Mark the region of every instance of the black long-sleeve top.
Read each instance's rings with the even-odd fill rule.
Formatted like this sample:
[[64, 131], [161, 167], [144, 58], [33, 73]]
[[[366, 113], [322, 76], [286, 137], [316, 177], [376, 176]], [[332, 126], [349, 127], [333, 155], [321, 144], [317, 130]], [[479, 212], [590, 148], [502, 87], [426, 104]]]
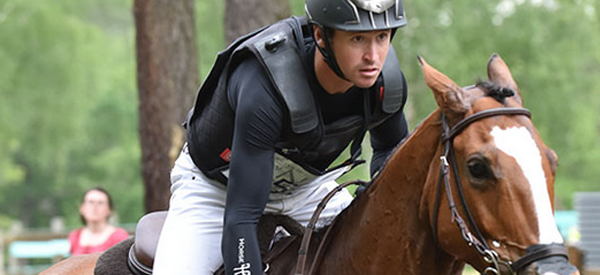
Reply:
[[[269, 198], [273, 176], [275, 145], [280, 138], [285, 120], [285, 105], [277, 98], [277, 94], [263, 68], [256, 59], [249, 58], [242, 62], [230, 75], [227, 90], [229, 103], [235, 113], [235, 121], [230, 163], [230, 171], [227, 187], [227, 196], [222, 245], [222, 249], [227, 275], [244, 274], [239, 271], [249, 271], [254, 275], [262, 274], [262, 266], [256, 232], [258, 221]], [[322, 120], [325, 124], [350, 115], [363, 115], [363, 93], [370, 91], [354, 87], [342, 94], [328, 94], [317, 82], [313, 66], [314, 48], [307, 55], [306, 64], [308, 79], [317, 89], [313, 91], [316, 100], [320, 106]], [[373, 148], [373, 157], [371, 167], [372, 173], [378, 170], [390, 153], [409, 132], [403, 112], [399, 110], [379, 126], [370, 130], [371, 144]]]

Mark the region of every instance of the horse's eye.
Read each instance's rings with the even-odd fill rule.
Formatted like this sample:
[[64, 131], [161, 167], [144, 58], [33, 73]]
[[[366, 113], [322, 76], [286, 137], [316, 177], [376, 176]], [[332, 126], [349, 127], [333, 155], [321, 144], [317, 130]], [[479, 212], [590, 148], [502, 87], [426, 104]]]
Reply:
[[467, 165], [469, 172], [474, 179], [488, 179], [492, 178], [492, 173], [488, 165], [484, 160], [477, 158], [476, 159], [472, 159], [467, 162]]

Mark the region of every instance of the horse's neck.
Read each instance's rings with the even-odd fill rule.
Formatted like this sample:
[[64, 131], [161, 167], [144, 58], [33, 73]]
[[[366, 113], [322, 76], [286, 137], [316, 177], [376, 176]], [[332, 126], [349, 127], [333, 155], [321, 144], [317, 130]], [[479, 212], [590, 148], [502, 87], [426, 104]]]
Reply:
[[[440, 141], [441, 127], [439, 121], [439, 112], [435, 111], [414, 132], [402, 146], [392, 154], [371, 187], [352, 204], [339, 218], [335, 225], [336, 236], [327, 251], [320, 274], [381, 274], [394, 270], [401, 274], [453, 274], [446, 271], [439, 273], [439, 268], [453, 269], [453, 262], [445, 253], [441, 253], [433, 240], [428, 219], [420, 209], [424, 186], [431, 161], [436, 155]], [[333, 266], [335, 262], [341, 263], [341, 266]]]

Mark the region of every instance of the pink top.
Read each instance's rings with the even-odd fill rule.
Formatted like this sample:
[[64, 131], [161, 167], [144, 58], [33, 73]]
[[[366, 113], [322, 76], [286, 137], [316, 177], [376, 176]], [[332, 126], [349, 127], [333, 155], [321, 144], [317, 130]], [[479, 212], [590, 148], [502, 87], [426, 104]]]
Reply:
[[102, 252], [114, 245], [129, 237], [127, 231], [122, 228], [118, 228], [109, 236], [105, 242], [99, 245], [95, 246], [81, 246], [79, 242], [81, 232], [83, 228], [79, 228], [71, 232], [68, 237], [69, 241], [71, 245], [70, 251], [71, 255], [90, 254], [98, 252]]

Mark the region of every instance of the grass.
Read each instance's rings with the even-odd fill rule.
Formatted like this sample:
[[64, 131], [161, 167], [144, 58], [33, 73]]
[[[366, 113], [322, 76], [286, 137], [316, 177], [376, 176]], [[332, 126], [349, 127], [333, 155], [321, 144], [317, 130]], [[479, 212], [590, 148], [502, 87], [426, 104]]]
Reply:
[[464, 271], [463, 270], [463, 275], [479, 275], [480, 273], [478, 272], [473, 268], [469, 265], [466, 265]]

